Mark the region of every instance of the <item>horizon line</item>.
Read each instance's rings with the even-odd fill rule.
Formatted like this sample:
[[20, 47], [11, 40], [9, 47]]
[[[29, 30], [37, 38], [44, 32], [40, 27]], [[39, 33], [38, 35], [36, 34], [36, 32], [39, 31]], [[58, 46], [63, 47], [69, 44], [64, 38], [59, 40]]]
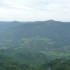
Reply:
[[50, 21], [54, 22], [52, 21], [57, 22], [70, 22], [70, 21], [63, 21], [50, 19], [48, 20], [43, 20], [31, 21], [23, 21], [15, 20], [3, 21], [5, 20], [1, 21], [0, 19], [0, 22], [41, 22]]

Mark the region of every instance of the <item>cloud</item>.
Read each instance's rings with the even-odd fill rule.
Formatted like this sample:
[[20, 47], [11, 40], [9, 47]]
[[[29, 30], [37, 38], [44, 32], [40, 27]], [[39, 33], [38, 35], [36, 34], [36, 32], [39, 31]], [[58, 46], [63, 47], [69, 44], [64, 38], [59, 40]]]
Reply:
[[0, 20], [3, 21], [16, 21], [14, 20], [19, 21], [31, 21], [46, 20], [51, 19], [55, 20], [64, 21], [70, 21], [70, 1], [68, 0], [0, 0]]

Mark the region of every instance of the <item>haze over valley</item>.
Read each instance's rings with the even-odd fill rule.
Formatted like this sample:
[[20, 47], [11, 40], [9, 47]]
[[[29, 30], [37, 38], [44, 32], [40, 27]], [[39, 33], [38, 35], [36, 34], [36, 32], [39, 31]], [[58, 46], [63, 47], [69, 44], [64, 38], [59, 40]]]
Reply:
[[0, 70], [70, 70], [70, 0], [0, 0]]

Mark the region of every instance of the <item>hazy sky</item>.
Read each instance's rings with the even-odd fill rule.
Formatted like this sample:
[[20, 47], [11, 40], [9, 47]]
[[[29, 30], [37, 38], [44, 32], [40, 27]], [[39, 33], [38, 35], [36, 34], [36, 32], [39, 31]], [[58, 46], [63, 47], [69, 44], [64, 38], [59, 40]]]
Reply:
[[70, 0], [0, 0], [0, 21], [4, 21], [2, 20], [6, 21], [10, 21], [8, 20], [15, 21], [37, 21], [40, 20], [38, 21], [43, 20], [49, 20], [50, 19], [62, 21], [70, 21]]

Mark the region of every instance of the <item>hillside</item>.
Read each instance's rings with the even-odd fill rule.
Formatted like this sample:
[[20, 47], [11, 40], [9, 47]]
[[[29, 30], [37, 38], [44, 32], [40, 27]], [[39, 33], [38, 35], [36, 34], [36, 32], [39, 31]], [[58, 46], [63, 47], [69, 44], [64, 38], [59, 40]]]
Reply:
[[57, 59], [52, 61], [48, 63], [46, 63], [44, 64], [39, 67], [38, 66], [38, 70], [70, 70], [70, 60], [61, 59]]
[[[49, 21], [44, 21], [28, 22], [15, 22], [17, 21], [11, 22], [0, 22], [0, 28], [1, 26], [0, 30], [1, 28], [0, 33], [0, 55], [4, 55], [9, 57], [13, 59], [14, 61], [15, 59], [17, 63], [19, 60], [21, 64], [21, 61], [23, 65], [23, 63], [29, 65], [31, 67], [35, 67], [37, 65], [41, 65], [45, 63], [46, 61], [47, 63], [57, 59], [62, 59], [69, 60], [70, 58], [70, 22], [63, 22], [51, 20], [47, 20]], [[53, 62], [52, 66], [54, 64]], [[22, 70], [24, 68], [20, 69]]]

